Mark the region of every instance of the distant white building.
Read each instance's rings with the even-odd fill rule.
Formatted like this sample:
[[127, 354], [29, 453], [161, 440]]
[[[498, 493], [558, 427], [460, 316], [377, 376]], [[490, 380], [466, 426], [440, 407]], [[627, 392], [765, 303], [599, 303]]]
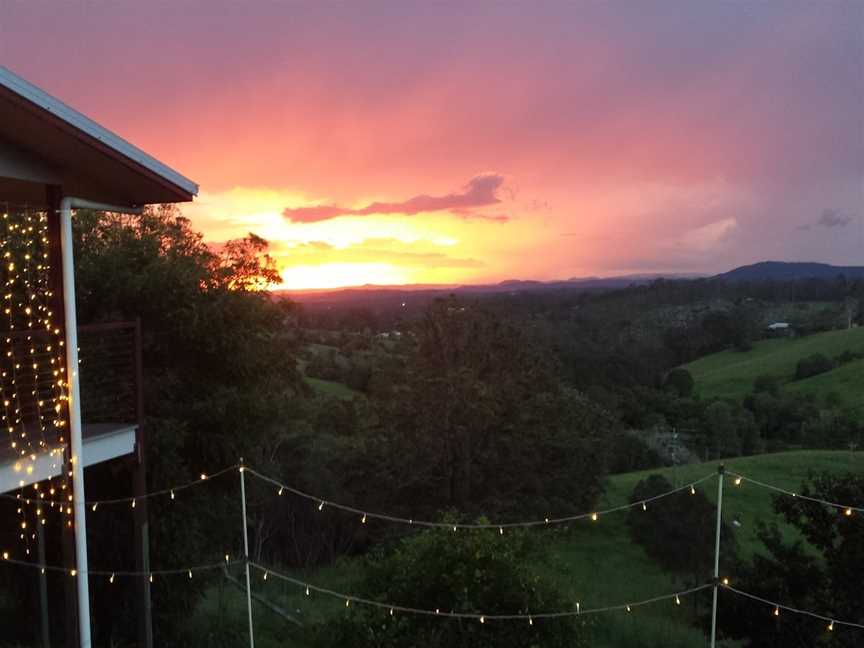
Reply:
[[795, 336], [795, 328], [790, 323], [784, 322], [774, 322], [766, 327], [767, 335], [776, 337]]

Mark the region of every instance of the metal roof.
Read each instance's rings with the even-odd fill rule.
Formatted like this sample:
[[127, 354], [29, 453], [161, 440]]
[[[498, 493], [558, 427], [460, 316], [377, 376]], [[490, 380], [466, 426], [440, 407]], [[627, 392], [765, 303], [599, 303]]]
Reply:
[[66, 193], [90, 193], [79, 197], [94, 200], [123, 200], [129, 204], [189, 201], [199, 192], [197, 184], [130, 143], [4, 67], [0, 66], [0, 144], [5, 144], [6, 150], [19, 152], [18, 161], [25, 158], [31, 168], [30, 160], [35, 160], [60, 179]]

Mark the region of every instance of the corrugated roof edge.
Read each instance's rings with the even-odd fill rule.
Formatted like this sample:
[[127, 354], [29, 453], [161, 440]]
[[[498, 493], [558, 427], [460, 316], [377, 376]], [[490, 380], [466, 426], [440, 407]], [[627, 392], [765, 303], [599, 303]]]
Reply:
[[193, 196], [198, 194], [199, 185], [110, 131], [14, 73], [4, 66], [0, 66], [0, 84], [25, 99], [65, 121], [77, 129], [96, 139], [120, 154], [137, 163]]

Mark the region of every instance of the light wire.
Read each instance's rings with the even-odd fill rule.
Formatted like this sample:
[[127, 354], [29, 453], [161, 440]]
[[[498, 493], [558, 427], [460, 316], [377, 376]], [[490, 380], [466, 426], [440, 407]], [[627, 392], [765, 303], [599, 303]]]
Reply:
[[167, 569], [156, 569], [148, 571], [108, 570], [78, 570], [73, 567], [64, 567], [56, 565], [41, 564], [10, 558], [3, 558], [0, 562], [14, 565], [57, 572], [69, 573], [74, 571], [78, 574], [85, 574], [89, 576], [150, 576], [184, 574], [210, 570], [245, 563], [245, 559], [237, 559], [181, 568]]
[[785, 610], [790, 612], [807, 616], [825, 621], [835, 625], [840, 625], [864, 629], [864, 624], [848, 621], [841, 620], [836, 618], [796, 608], [774, 601], [769, 600], [753, 594], [740, 590], [729, 585], [723, 585], [724, 588], [731, 591], [736, 594], [765, 604], [777, 609]]
[[728, 474], [736, 478], [736, 481], [747, 482], [752, 483], [763, 488], [777, 492], [784, 495], [821, 504], [846, 511], [851, 511], [864, 512], [864, 507], [858, 506], [851, 506], [829, 501], [814, 497], [800, 494], [774, 485], [759, 481], [735, 472], [727, 471]]
[[606, 509], [562, 517], [519, 522], [497, 523], [452, 523], [428, 521], [370, 512], [313, 495], [280, 482], [246, 467], [247, 472], [283, 490], [318, 504], [320, 509], [328, 507], [348, 512], [367, 518], [377, 519], [409, 525], [433, 528], [466, 529], [496, 529], [532, 527], [566, 523], [586, 519], [596, 520], [599, 516], [644, 505], [685, 490], [692, 490], [699, 484], [717, 476], [716, 472], [712, 473], [678, 488], [630, 503]]
[[376, 608], [420, 615], [462, 619], [487, 620], [523, 620], [561, 618], [628, 609], [645, 605], [664, 600], [680, 601], [680, 597], [713, 587], [714, 583], [708, 583], [688, 589], [637, 601], [610, 606], [560, 611], [531, 613], [501, 614], [474, 612], [450, 612], [406, 606], [381, 602], [354, 596], [310, 584], [265, 567], [253, 562], [248, 563], [265, 574], [307, 589], [310, 592], [318, 592], [348, 602], [361, 604]]
[[[146, 493], [141, 495], [118, 498], [98, 500], [85, 500], [85, 506], [95, 506], [117, 504], [143, 500], [158, 496], [170, 494], [187, 489], [233, 470], [239, 469], [240, 464], [234, 464], [213, 473], [202, 473], [201, 477], [183, 484]], [[71, 500], [62, 500], [25, 497], [2, 492], [0, 497], [29, 504], [59, 504], [66, 507]]]

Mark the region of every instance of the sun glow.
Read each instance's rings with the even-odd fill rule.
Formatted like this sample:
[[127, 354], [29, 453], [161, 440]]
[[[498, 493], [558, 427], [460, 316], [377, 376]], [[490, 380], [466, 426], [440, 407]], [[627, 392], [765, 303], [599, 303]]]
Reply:
[[329, 263], [318, 265], [300, 265], [283, 268], [280, 273], [284, 281], [279, 288], [288, 289], [312, 289], [333, 288], [364, 285], [368, 284], [387, 285], [404, 284], [409, 282], [409, 278], [403, 270], [390, 264], [372, 263]]

